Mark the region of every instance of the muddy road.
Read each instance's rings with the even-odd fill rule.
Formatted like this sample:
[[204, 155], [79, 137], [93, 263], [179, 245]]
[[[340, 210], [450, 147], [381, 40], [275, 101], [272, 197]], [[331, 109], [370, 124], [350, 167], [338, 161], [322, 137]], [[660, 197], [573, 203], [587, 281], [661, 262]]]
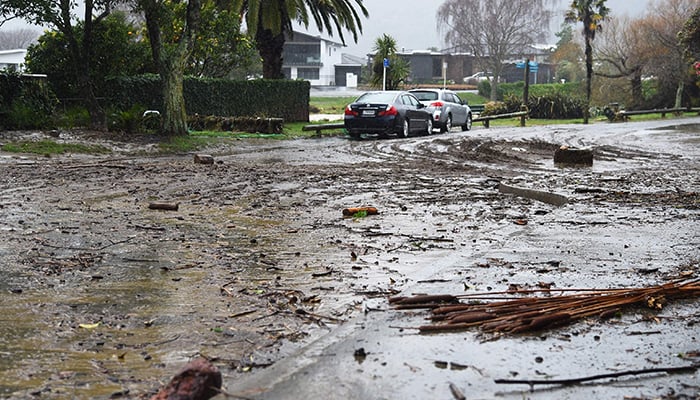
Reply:
[[[700, 117], [655, 122], [485, 129], [405, 139], [348, 141], [345, 137], [287, 141], [253, 140], [224, 141], [203, 152], [214, 155], [214, 165], [194, 164], [193, 155], [153, 156], [149, 144], [99, 141], [114, 150], [109, 156], [66, 155], [46, 157], [0, 153], [0, 398], [148, 398], [186, 362], [199, 354], [211, 359], [224, 373], [224, 388], [233, 398], [452, 399], [450, 384], [473, 398], [698, 398], [700, 373], [654, 374], [568, 387], [503, 386], [493, 383], [495, 378], [565, 378], [665, 366], [683, 366], [700, 362], [698, 299], [670, 302], [660, 311], [632, 309], [609, 321], [593, 319], [534, 334], [494, 339], [475, 331], [422, 336], [414, 329], [425, 320], [425, 312], [400, 312], [389, 308], [386, 297], [399, 294], [488, 292], [545, 284], [557, 288], [607, 288], [654, 285], [699, 274]], [[593, 167], [563, 168], [553, 165], [552, 152], [561, 145], [593, 148]], [[565, 195], [569, 201], [562, 207], [498, 191], [499, 183]], [[378, 207], [379, 215], [344, 219], [342, 209], [362, 205]], [[153, 201], [177, 204], [177, 210], [150, 210]], [[58, 140], [79, 142], [99, 139], [64, 133]], [[17, 134], [0, 132], [0, 144]], [[360, 348], [367, 357], [354, 357]]]

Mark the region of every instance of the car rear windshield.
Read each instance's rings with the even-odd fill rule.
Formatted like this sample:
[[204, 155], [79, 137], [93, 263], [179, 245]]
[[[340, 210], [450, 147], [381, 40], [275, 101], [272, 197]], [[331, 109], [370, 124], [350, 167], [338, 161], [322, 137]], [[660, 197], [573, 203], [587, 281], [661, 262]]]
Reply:
[[428, 101], [437, 100], [438, 98], [438, 94], [437, 92], [427, 91], [423, 92], [415, 91], [410, 92], [415, 95], [420, 101]]
[[373, 92], [369, 93], [366, 93], [359, 97], [355, 102], [372, 103], [392, 103], [396, 94], [389, 92]]

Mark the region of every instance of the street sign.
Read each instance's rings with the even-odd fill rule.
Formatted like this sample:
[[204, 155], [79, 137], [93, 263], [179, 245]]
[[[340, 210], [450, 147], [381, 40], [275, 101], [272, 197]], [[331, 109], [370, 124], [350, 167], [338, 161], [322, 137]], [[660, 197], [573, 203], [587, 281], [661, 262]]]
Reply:
[[528, 64], [530, 69], [530, 72], [534, 72], [532, 73], [538, 72], [538, 63], [534, 61], [530, 61]]
[[517, 62], [516, 64], [516, 68], [520, 69], [524, 69], [525, 67], [525, 62]]
[[389, 59], [385, 58], [383, 60], [383, 66], [384, 68], [388, 68], [390, 65]]

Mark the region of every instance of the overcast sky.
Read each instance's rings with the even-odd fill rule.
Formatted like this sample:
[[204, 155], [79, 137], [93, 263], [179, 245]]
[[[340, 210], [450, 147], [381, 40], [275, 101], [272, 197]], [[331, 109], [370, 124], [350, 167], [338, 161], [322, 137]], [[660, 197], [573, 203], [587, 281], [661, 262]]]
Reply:
[[[345, 34], [347, 47], [343, 52], [358, 56], [363, 56], [371, 51], [375, 40], [385, 33], [397, 40], [399, 49], [412, 50], [423, 50], [435, 47], [441, 49], [446, 47], [437, 31], [436, 14], [438, 8], [443, 2], [439, 0], [363, 0], [370, 17], [363, 20], [363, 35], [358, 40], [358, 44], [354, 43], [351, 36]], [[607, 0], [606, 5], [610, 8], [613, 15], [623, 15], [636, 16], [642, 14], [649, 0]], [[557, 14], [561, 16], [558, 21], [553, 22], [553, 29], [557, 32], [563, 21], [563, 15], [571, 0], [560, 0]], [[309, 32], [318, 35], [318, 31], [310, 28]], [[552, 41], [557, 41], [552, 32]], [[340, 41], [336, 36], [329, 38]]]
[[[387, 34], [396, 39], [399, 49], [412, 50], [424, 50], [434, 48], [443, 49], [445, 46], [437, 30], [436, 13], [438, 7], [442, 4], [442, 0], [363, 0], [370, 16], [368, 19], [363, 19], [363, 33], [358, 39], [357, 45], [353, 41], [351, 35], [345, 33], [347, 48], [342, 52], [362, 57], [371, 51], [375, 40], [383, 34]], [[611, 9], [612, 15], [622, 15], [637, 16], [642, 14], [649, 0], [607, 0], [607, 6]], [[561, 16], [558, 21], [553, 22], [553, 30], [557, 32], [563, 21], [564, 11], [570, 2], [569, 0], [559, 0], [559, 9], [555, 13]], [[26, 28], [36, 29], [40, 33], [42, 28], [32, 26], [16, 21], [11, 21], [0, 27], [2, 30]], [[308, 32], [315, 35], [320, 33], [311, 25]], [[340, 41], [337, 35], [328, 39]], [[551, 37], [552, 43], [556, 40], [552, 33]]]

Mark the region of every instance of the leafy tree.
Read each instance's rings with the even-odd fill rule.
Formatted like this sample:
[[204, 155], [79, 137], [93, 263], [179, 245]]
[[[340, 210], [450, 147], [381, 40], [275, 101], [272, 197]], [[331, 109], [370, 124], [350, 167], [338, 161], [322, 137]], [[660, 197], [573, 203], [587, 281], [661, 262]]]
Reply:
[[386, 71], [386, 90], [395, 90], [405, 81], [409, 74], [410, 69], [408, 63], [397, 55], [397, 43], [394, 38], [386, 34], [381, 37], [376, 39], [373, 48], [375, 54], [372, 66], [372, 75], [370, 81], [371, 86], [377, 88], [382, 88], [384, 85], [384, 71], [383, 60], [386, 58], [389, 62], [389, 66]]
[[[90, 61], [90, 79], [98, 93], [102, 92], [104, 80], [109, 77], [154, 72], [147, 42], [139, 32], [137, 27], [127, 21], [126, 15], [122, 12], [115, 12], [104, 18], [103, 22], [95, 27], [93, 33], [95, 42]], [[76, 63], [71, 58], [71, 53], [64, 51], [68, 45], [66, 37], [61, 31], [46, 31], [38, 40], [37, 44], [30, 46], [28, 50], [27, 61], [28, 72], [46, 74], [54, 92], [60, 98], [80, 97], [79, 88], [76, 84], [72, 67]], [[83, 22], [79, 21], [73, 29], [78, 42], [83, 40]]]
[[582, 22], [585, 47], [586, 79], [586, 107], [584, 114], [584, 124], [588, 124], [589, 121], [591, 92], [591, 81], [593, 73], [593, 59], [592, 42], [595, 38], [596, 33], [602, 29], [602, 23], [610, 11], [605, 4], [606, 0], [573, 0], [565, 15], [565, 21], [571, 23]]
[[554, 33], [559, 39], [555, 50], [551, 57], [551, 61], [556, 67], [556, 76], [557, 80], [564, 80], [570, 82], [578, 82], [583, 80], [584, 72], [580, 67], [579, 60], [582, 58], [583, 52], [579, 44], [573, 40], [573, 30], [569, 24], [563, 24], [561, 31]]
[[685, 51], [686, 56], [690, 59], [696, 61], [700, 59], [700, 7], [697, 7], [690, 17], [685, 23], [682, 29], [678, 34], [679, 40]]
[[214, 2], [206, 2], [202, 8], [201, 28], [194, 45], [185, 74], [199, 77], [245, 79], [249, 74], [261, 71], [261, 65], [259, 56], [252, 41], [240, 32], [240, 16], [234, 11], [217, 7]]
[[698, 7], [684, 25], [683, 29], [678, 34], [681, 46], [685, 49], [684, 53], [687, 59], [691, 62], [693, 62], [693, 66], [696, 77], [696, 85], [700, 88], [700, 7]]
[[480, 62], [483, 68], [493, 73], [493, 81], [491, 87], [491, 99], [496, 101], [498, 92], [498, 81], [503, 71], [504, 61], [518, 55], [524, 56], [528, 47], [535, 44], [548, 30], [550, 15], [547, 5], [553, 2], [546, 0], [445, 0], [437, 12], [438, 29], [444, 33], [444, 41], [458, 50], [472, 53]]
[[285, 41], [285, 34], [292, 35], [292, 22], [297, 21], [308, 27], [311, 16], [320, 32], [326, 31], [332, 36], [336, 30], [342, 42], [345, 45], [343, 29], [347, 29], [352, 34], [355, 41], [362, 30], [361, 20], [360, 16], [368, 17], [368, 13], [363, 4], [363, 0], [355, 0], [357, 11], [353, 5], [353, 0], [233, 0], [233, 9], [245, 17], [247, 27], [249, 35], [254, 38], [255, 43], [263, 62], [263, 77], [270, 79], [280, 79], [284, 78], [282, 70], [282, 54]]
[[109, 13], [113, 7], [119, 0], [84, 0], [84, 13], [82, 17], [82, 37], [78, 38], [73, 24], [77, 17], [75, 13], [78, 3], [73, 1], [63, 0], [59, 1], [49, 0], [3, 0], [0, 4], [0, 18], [6, 20], [15, 17], [21, 17], [37, 25], [47, 25], [54, 28], [65, 36], [66, 44], [66, 52], [70, 54], [71, 69], [80, 92], [90, 115], [90, 124], [92, 129], [106, 130], [106, 120], [104, 111], [98, 102], [92, 80], [91, 63], [95, 42], [93, 35], [94, 30]]
[[661, 92], [676, 92], [667, 97], [674, 97], [673, 104], [675, 108], [681, 107], [686, 82], [690, 79], [688, 72], [690, 65], [684, 54], [686, 48], [679, 43], [678, 32], [682, 31], [684, 25], [692, 15], [698, 4], [697, 0], [662, 0], [644, 20], [645, 42], [655, 50], [650, 52], [649, 69], [651, 73], [660, 78]]

